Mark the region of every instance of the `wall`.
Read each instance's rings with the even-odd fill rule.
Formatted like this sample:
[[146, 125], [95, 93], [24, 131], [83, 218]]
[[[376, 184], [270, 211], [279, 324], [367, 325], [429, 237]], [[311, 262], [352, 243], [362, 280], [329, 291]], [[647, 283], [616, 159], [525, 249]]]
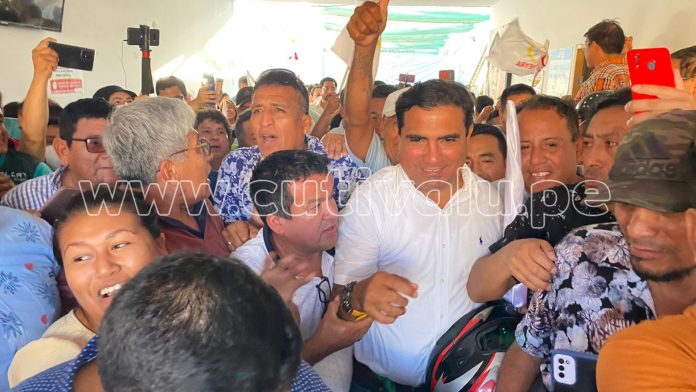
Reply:
[[[100, 0], [65, 0], [62, 33], [6, 26], [0, 26], [0, 45], [2, 52], [0, 59], [0, 86], [4, 103], [23, 99], [32, 77], [31, 51], [41, 39], [52, 36], [60, 42], [96, 49], [94, 68], [93, 72], [84, 72], [85, 95], [90, 96], [100, 87], [110, 84], [117, 84], [137, 92], [140, 90], [140, 53], [137, 47], [122, 45], [128, 27], [136, 27], [142, 23], [151, 24], [154, 19], [161, 31], [160, 46], [153, 48], [152, 72], [181, 56], [189, 56], [199, 51], [216, 32], [230, 20], [233, 9], [233, 0], [207, 0], [203, 2], [183, 0], [120, 0], [116, 2]], [[51, 96], [62, 105], [82, 96]]]

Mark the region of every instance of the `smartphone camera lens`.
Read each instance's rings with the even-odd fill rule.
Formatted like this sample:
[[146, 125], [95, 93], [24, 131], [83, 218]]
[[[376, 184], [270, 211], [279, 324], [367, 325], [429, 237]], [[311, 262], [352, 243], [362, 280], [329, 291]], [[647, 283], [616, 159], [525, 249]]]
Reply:
[[560, 379], [561, 378], [565, 378], [565, 374], [562, 372], [560, 373], [559, 374]]
[[648, 70], [650, 71], [654, 71], [656, 68], [656, 64], [655, 60], [652, 60], [648, 62]]
[[562, 373], [565, 369], [566, 368], [562, 365], [561, 366], [560, 364], [559, 369]]
[[561, 364], [564, 364], [566, 362], [562, 359], [560, 359], [557, 361]]

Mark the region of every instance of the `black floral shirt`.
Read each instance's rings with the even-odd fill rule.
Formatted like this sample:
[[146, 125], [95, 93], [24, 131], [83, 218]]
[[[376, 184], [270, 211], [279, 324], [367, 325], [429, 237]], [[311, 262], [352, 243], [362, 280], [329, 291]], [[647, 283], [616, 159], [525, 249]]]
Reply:
[[545, 240], [555, 247], [572, 229], [588, 225], [615, 222], [614, 216], [608, 211], [586, 205], [584, 201], [586, 194], [585, 184], [581, 182], [573, 185], [562, 185], [532, 194], [525, 203], [521, 211], [505, 229], [503, 237], [488, 248], [492, 254], [511, 242], [520, 239], [535, 238]]
[[581, 227], [571, 232], [555, 247], [557, 272], [553, 277], [551, 290], [547, 292], [535, 292], [530, 303], [529, 309], [516, 331], [516, 342], [526, 353], [544, 360], [541, 367], [544, 383], [550, 388], [549, 363], [552, 349], [562, 349], [597, 354], [607, 338], [618, 331], [642, 321], [655, 318], [653, 302], [647, 283], [636, 275], [631, 268], [628, 247], [616, 222]]

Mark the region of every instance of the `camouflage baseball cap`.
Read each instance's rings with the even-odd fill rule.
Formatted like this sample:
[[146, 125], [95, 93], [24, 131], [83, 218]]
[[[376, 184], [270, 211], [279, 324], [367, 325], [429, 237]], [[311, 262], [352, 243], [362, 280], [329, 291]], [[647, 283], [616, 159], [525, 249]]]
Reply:
[[696, 111], [678, 111], [666, 113], [641, 123], [631, 129], [618, 147], [613, 167], [606, 182], [607, 187], [600, 187], [596, 194], [587, 194], [586, 202], [622, 202], [660, 212], [682, 212], [690, 208], [696, 208]]

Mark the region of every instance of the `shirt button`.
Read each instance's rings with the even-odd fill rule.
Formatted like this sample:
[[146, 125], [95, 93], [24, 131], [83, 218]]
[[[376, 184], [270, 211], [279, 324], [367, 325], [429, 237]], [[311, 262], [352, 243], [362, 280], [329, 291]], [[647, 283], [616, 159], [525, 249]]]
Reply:
[[446, 281], [444, 279], [440, 279], [440, 282], [443, 283]]

